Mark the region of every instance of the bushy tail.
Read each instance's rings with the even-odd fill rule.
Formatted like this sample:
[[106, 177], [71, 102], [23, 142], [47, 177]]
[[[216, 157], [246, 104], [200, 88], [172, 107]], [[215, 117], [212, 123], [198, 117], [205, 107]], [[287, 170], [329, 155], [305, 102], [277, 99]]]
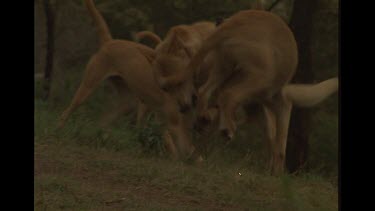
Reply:
[[149, 31], [142, 31], [140, 32], [139, 32], [135, 34], [135, 38], [136, 38], [138, 42], [143, 39], [146, 38], [150, 39], [151, 40], [156, 44], [154, 45], [157, 45], [162, 41], [160, 37], [154, 33]]
[[290, 84], [284, 87], [282, 91], [285, 96], [292, 101], [293, 105], [301, 107], [311, 107], [321, 102], [334, 93], [338, 90], [338, 79], [339, 78], [335, 77], [313, 85], [311, 84]]
[[112, 40], [112, 37], [107, 25], [104, 19], [100, 13], [96, 8], [94, 3], [93, 0], [84, 0], [84, 2], [88, 10], [96, 25], [98, 34], [100, 41], [100, 46], [109, 41]]

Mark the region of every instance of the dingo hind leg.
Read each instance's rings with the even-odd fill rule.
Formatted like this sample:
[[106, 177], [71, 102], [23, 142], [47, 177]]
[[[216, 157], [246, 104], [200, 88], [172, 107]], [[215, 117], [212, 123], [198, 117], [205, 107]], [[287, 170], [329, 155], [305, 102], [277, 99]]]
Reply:
[[59, 123], [58, 128], [62, 128], [65, 124], [66, 121], [73, 111], [84, 102], [87, 98], [98, 86], [100, 82], [108, 76], [108, 72], [106, 71], [105, 67], [101, 61], [99, 59], [97, 55], [94, 55], [89, 62], [86, 67], [85, 73], [79, 87], [74, 96], [73, 99], [68, 107], [61, 115]]
[[270, 104], [266, 105], [270, 112], [275, 117], [276, 125], [275, 131], [271, 132], [273, 133], [271, 139], [271, 154], [272, 152], [271, 159], [271, 175], [278, 175], [282, 174], [284, 170], [286, 150], [287, 139], [290, 119], [292, 107], [292, 102], [280, 94], [274, 98]]

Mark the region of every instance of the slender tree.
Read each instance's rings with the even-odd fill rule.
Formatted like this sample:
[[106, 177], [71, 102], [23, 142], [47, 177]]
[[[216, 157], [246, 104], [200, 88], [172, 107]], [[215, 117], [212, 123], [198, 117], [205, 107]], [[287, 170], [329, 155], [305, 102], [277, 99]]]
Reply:
[[[312, 33], [313, 15], [317, 7], [317, 1], [313, 0], [295, 0], [292, 15], [290, 22], [290, 26], [294, 34], [297, 41], [299, 54], [299, 62], [296, 74], [292, 81], [294, 83], [312, 83], [314, 76], [312, 69], [311, 40]], [[286, 162], [287, 169], [291, 172], [294, 172], [302, 167], [306, 163], [308, 154], [310, 129], [312, 117], [310, 109], [305, 109], [293, 108], [290, 124], [289, 136], [287, 145]]]
[[54, 40], [55, 14], [52, 7], [50, 0], [43, 0], [45, 16], [46, 18], [46, 62], [44, 76], [44, 83], [43, 87], [44, 93], [43, 99], [46, 100], [48, 99], [50, 94], [51, 82], [53, 70], [54, 47]]

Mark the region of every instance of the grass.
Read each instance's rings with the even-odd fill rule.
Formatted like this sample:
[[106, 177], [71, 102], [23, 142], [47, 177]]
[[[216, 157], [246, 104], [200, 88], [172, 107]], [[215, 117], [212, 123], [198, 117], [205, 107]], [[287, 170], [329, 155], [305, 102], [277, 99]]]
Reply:
[[58, 118], [78, 84], [73, 83], [66, 88], [70, 93], [56, 101], [44, 102], [38, 99], [38, 83], [36, 87], [35, 110], [35, 157], [34, 204], [35, 210], [334, 210], [338, 210], [337, 163], [338, 130], [337, 109], [333, 106], [336, 101], [332, 99], [314, 110], [314, 129], [311, 135], [309, 163], [310, 168], [297, 175], [270, 176], [265, 169], [267, 161], [265, 145], [258, 127], [253, 125], [241, 127], [237, 139], [225, 146], [218, 140], [210, 140], [213, 146], [212, 152], [208, 154], [207, 160], [202, 166], [195, 166], [169, 160], [160, 146], [160, 135], [155, 128], [159, 127], [150, 121], [149, 129], [137, 130], [130, 123], [130, 118], [125, 117], [116, 122], [108, 129], [102, 129], [96, 123], [101, 113], [106, 109], [103, 102], [111, 100], [107, 93], [109, 89], [104, 85], [80, 108], [72, 116], [62, 131], [55, 130]]
[[73, 143], [68, 144], [55, 142], [50, 143], [36, 142], [35, 147], [35, 206], [36, 210], [52, 210], [60, 209], [77, 210], [148, 210], [152, 209], [159, 210], [242, 210], [246, 208], [250, 210], [337, 210], [337, 187], [321, 178], [305, 176], [286, 176], [279, 178], [253, 172], [249, 169], [243, 169], [240, 177], [236, 166], [228, 166], [214, 167], [209, 165], [198, 167], [190, 166], [160, 158], [151, 158], [132, 152], [123, 151], [117, 152], [103, 148], [99, 149], [86, 146], [78, 146]]

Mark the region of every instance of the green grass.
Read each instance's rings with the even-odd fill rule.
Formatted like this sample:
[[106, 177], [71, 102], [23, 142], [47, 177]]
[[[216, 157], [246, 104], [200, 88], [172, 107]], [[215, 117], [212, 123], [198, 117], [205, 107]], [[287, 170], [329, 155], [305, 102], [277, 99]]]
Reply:
[[[307, 176], [285, 176], [279, 178], [253, 172], [249, 169], [244, 169], [239, 177], [236, 167], [230, 166], [214, 167], [206, 165], [200, 167], [190, 166], [160, 158], [149, 158], [125, 151], [117, 152], [105, 149], [100, 149], [72, 144], [44, 143], [36, 143], [35, 208], [39, 210], [46, 207], [50, 210], [60, 209], [77, 210], [119, 210], [123, 209], [148, 210], [152, 208], [158, 210], [211, 210], [215, 209], [232, 210], [240, 210], [246, 208], [253, 210], [337, 210], [337, 188], [322, 178], [311, 178]], [[124, 199], [125, 200], [110, 205], [108, 202]]]
[[48, 102], [41, 101], [38, 97], [39, 84], [36, 86], [35, 109], [35, 162], [34, 205], [36, 210], [242, 210], [338, 210], [337, 165], [338, 129], [337, 108], [333, 107], [336, 102], [333, 98], [314, 110], [314, 126], [311, 136], [309, 160], [309, 168], [296, 175], [286, 175], [279, 177], [270, 176], [266, 170], [267, 159], [264, 141], [257, 125], [241, 126], [235, 140], [226, 145], [220, 140], [206, 140], [211, 143], [212, 149], [203, 165], [195, 166], [169, 160], [160, 145], [160, 134], [156, 128], [160, 127], [149, 120], [149, 128], [138, 130], [130, 123], [130, 117], [125, 116], [117, 121], [107, 129], [100, 128], [97, 123], [101, 113], [106, 109], [106, 102], [111, 99], [108, 95], [109, 89], [104, 85], [83, 105], [74, 113], [63, 130], [55, 131], [58, 118], [72, 96], [78, 83], [71, 82], [65, 96], [54, 98]]

